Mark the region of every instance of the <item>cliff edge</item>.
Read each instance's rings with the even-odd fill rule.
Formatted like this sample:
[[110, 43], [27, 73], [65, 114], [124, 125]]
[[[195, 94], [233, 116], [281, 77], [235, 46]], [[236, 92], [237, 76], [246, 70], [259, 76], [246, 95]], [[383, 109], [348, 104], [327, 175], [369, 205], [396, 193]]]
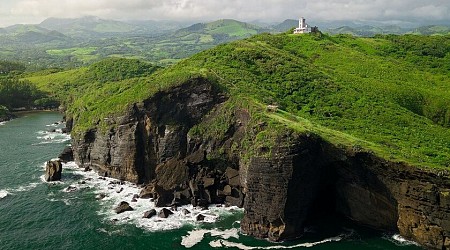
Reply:
[[[240, 228], [247, 234], [276, 241], [298, 237], [302, 234], [306, 222], [321, 214], [336, 213], [373, 228], [396, 232], [429, 248], [450, 249], [450, 173], [449, 121], [450, 108], [448, 68], [442, 67], [450, 54], [448, 37], [380, 36], [373, 38], [360, 38], [314, 34], [302, 36], [264, 34], [205, 51], [166, 69], [151, 69], [136, 77], [125, 75], [119, 80], [103, 81], [85, 73], [105, 66], [55, 74], [54, 79], [64, 79], [85, 92], [72, 91], [66, 103], [68, 124], [72, 131], [75, 160], [83, 167], [94, 168], [105, 175], [146, 185], [143, 194], [153, 197], [158, 206], [175, 206], [189, 203], [199, 206], [222, 203], [244, 207], [245, 211]], [[127, 61], [119, 65], [137, 63]]]

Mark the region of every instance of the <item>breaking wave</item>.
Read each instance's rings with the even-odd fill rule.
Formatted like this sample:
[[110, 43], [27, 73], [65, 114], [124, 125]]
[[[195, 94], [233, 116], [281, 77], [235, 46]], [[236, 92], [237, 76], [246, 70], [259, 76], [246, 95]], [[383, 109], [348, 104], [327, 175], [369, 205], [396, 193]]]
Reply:
[[318, 245], [331, 242], [337, 242], [349, 236], [344, 234], [334, 237], [328, 238], [320, 241], [308, 243], [302, 243], [290, 246], [283, 245], [265, 246], [248, 246], [244, 244], [230, 241], [228, 239], [232, 238], [239, 239], [239, 230], [235, 228], [232, 229], [224, 230], [215, 229], [209, 230], [198, 229], [188, 232], [188, 235], [182, 237], [182, 242], [181, 244], [187, 248], [190, 248], [201, 242], [206, 234], [210, 234], [212, 237], [216, 237], [221, 238], [209, 242], [209, 245], [213, 248], [232, 247], [244, 250], [263, 249], [284, 249], [305, 248], [309, 248]]
[[0, 199], [2, 199], [6, 197], [7, 195], [8, 197], [9, 192], [5, 190], [0, 190]]
[[[87, 172], [80, 168], [73, 162], [63, 164], [63, 181], [59, 184], [68, 185], [62, 192], [77, 192], [80, 190], [91, 189], [97, 197], [98, 201], [101, 205], [101, 209], [97, 213], [104, 218], [106, 222], [112, 222], [116, 224], [131, 224], [149, 231], [161, 231], [177, 229], [187, 225], [199, 225], [203, 223], [211, 223], [215, 222], [222, 216], [230, 215], [242, 211], [242, 209], [235, 207], [228, 207], [212, 205], [206, 210], [188, 205], [179, 207], [175, 210], [170, 210], [174, 213], [167, 218], [161, 218], [157, 216], [148, 219], [142, 217], [147, 210], [155, 209], [157, 213], [164, 208], [155, 207], [154, 203], [147, 199], [141, 199], [136, 197], [140, 192], [140, 188], [135, 184], [128, 182], [121, 182], [112, 178], [101, 177], [96, 172], [92, 171]], [[114, 209], [121, 201], [127, 201], [134, 210], [118, 214], [115, 213]], [[83, 176], [72, 181], [64, 180], [64, 172], [70, 172], [74, 175]], [[200, 222], [197, 221], [197, 215], [204, 215], [204, 220]]]

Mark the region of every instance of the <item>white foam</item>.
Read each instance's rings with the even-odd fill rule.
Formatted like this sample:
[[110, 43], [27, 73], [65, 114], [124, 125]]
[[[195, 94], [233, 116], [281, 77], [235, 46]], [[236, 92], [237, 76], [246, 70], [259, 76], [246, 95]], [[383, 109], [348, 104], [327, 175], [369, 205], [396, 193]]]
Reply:
[[62, 143], [70, 140], [71, 138], [70, 134], [64, 134], [61, 129], [57, 129], [53, 132], [47, 131], [41, 131], [35, 132], [39, 135], [35, 138], [42, 140], [41, 142], [32, 145], [39, 145], [53, 143]]
[[40, 183], [38, 182], [34, 183], [31, 183], [26, 185], [22, 185], [15, 188], [6, 189], [8, 190], [8, 191], [12, 193], [19, 192], [26, 192], [31, 190], [37, 187]]
[[[212, 206], [207, 210], [203, 210], [189, 205], [180, 207], [167, 218], [160, 218], [157, 216], [150, 218], [142, 218], [145, 212], [154, 208], [158, 212], [163, 208], [156, 208], [153, 202], [148, 199], [139, 199], [135, 202], [131, 202], [135, 194], [139, 194], [140, 188], [135, 184], [128, 182], [119, 183], [116, 179], [108, 178], [100, 178], [98, 174], [93, 171], [86, 172], [80, 168], [73, 162], [63, 164], [63, 171], [69, 171], [76, 175], [80, 175], [84, 177], [83, 182], [79, 180], [69, 183], [66, 179], [64, 184], [68, 184], [78, 190], [88, 187], [92, 189], [97, 196], [104, 195], [106, 196], [98, 201], [101, 205], [101, 209], [96, 212], [108, 221], [112, 221], [118, 224], [133, 224], [138, 227], [143, 228], [149, 231], [160, 231], [177, 229], [187, 224], [192, 225], [198, 225], [202, 223], [211, 223], [216, 221], [220, 216], [227, 215], [231, 215], [232, 213], [241, 212], [242, 210], [236, 207], [220, 207]], [[113, 209], [122, 201], [127, 201], [134, 210], [125, 212], [117, 215]], [[204, 221], [198, 223], [196, 217], [200, 214], [205, 215]], [[191, 212], [186, 215], [183, 212], [184, 208]]]
[[4, 190], [0, 190], [0, 199], [2, 199], [6, 197], [9, 193], [8, 191]]
[[340, 241], [344, 237], [340, 236], [336, 236], [331, 238], [325, 239], [321, 241], [309, 243], [303, 243], [295, 245], [289, 246], [281, 245], [269, 246], [265, 247], [259, 246], [247, 246], [241, 243], [238, 243], [225, 240], [216, 240], [209, 243], [210, 246], [215, 248], [224, 247], [234, 247], [243, 250], [265, 249], [288, 249], [301, 248], [301, 247], [305, 248], [309, 248], [318, 245], [331, 242], [336, 242]]
[[201, 242], [203, 239], [205, 234], [211, 234], [211, 236], [216, 237], [222, 237], [220, 238], [225, 239], [234, 238], [239, 239], [238, 229], [234, 228], [226, 230], [211, 229], [213, 230], [202, 230], [204, 229], [190, 231], [188, 235], [186, 236], [182, 236], [182, 240], [181, 244], [187, 248], [190, 248]]
[[5, 125], [7, 123], [5, 122], [0, 122], [0, 126]]
[[395, 234], [391, 236], [393, 237], [387, 238], [392, 242], [397, 245], [401, 246], [410, 245], [414, 245], [419, 246], [419, 244], [413, 241], [408, 240], [404, 238], [400, 235], [399, 234]]
[[64, 124], [64, 122], [56, 122], [51, 124], [45, 125], [48, 127], [58, 127]]

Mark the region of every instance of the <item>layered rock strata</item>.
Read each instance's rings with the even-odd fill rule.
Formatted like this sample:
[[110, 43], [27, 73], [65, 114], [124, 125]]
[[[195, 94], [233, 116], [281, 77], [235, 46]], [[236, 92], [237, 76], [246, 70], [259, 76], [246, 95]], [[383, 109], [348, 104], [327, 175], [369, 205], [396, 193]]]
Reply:
[[[338, 148], [312, 134], [297, 134], [288, 129], [280, 134], [269, 153], [255, 154], [244, 160], [231, 149], [236, 146], [239, 151], [245, 151], [241, 143], [248, 130], [248, 126], [251, 115], [244, 110], [235, 110], [235, 116], [223, 138], [191, 138], [188, 133], [192, 127], [216, 115], [217, 109], [227, 100], [226, 95], [205, 79], [197, 78], [169, 90], [159, 92], [149, 99], [133, 105], [122, 117], [108, 118], [109, 129], [95, 128], [73, 139], [74, 158], [81, 167], [94, 168], [105, 175], [146, 185], [140, 197], [154, 198], [157, 206], [177, 206], [190, 203], [197, 206], [206, 206], [212, 203], [225, 203], [245, 207], [245, 214], [241, 224], [242, 231], [253, 236], [277, 241], [297, 237], [302, 234], [305, 222], [324, 207], [327, 212], [338, 213], [360, 223], [378, 229], [396, 232], [427, 247], [439, 249], [450, 249], [450, 189], [449, 172], [434, 170], [425, 170], [399, 163], [388, 161], [358, 149]], [[67, 124], [72, 127], [72, 121], [69, 117]]]
[[[399, 232], [402, 236], [415, 241], [428, 248], [449, 249], [450, 225], [450, 181], [448, 172], [436, 170], [425, 170], [399, 163], [390, 162], [366, 152], [362, 152], [357, 149], [339, 149], [315, 136], [304, 135], [299, 137], [294, 145], [276, 149], [270, 157], [261, 157], [252, 159], [248, 172], [245, 205], [245, 214], [241, 227], [245, 233], [262, 238], [266, 237], [275, 241], [297, 237], [303, 233], [304, 222], [314, 213], [322, 209], [327, 213], [341, 214], [361, 224], [384, 231]], [[319, 203], [322, 207], [313, 206]]]

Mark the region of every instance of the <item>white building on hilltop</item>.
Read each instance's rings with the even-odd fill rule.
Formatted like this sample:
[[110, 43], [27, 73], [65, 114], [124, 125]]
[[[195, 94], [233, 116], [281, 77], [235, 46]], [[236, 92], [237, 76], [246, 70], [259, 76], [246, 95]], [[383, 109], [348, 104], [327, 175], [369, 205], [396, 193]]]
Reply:
[[307, 23], [306, 22], [305, 18], [301, 17], [299, 20], [299, 27], [294, 29], [294, 34], [300, 34], [309, 33], [310, 31], [310, 30]]

